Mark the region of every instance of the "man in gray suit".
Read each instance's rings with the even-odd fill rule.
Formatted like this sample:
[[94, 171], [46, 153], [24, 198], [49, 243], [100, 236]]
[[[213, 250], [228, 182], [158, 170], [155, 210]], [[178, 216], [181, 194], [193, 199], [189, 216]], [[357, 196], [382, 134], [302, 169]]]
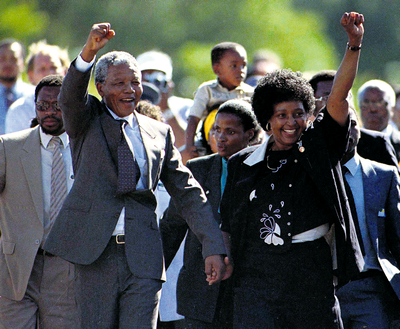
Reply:
[[225, 252], [222, 237], [204, 193], [187, 168], [182, 165], [180, 154], [174, 146], [174, 139], [170, 126], [136, 113], [135, 108], [142, 94], [141, 75], [135, 59], [126, 52], [111, 52], [104, 55], [98, 61], [95, 72], [96, 88], [102, 98], [102, 102], [87, 93], [91, 67], [97, 54], [115, 34], [108, 23], [100, 23], [93, 26], [82, 52], [72, 64], [65, 78], [59, 98], [66, 128], [71, 140], [75, 182], [54, 225], [44, 249], [76, 264], [79, 275], [78, 303], [81, 309], [82, 328], [155, 328], [161, 285], [165, 277], [161, 239], [155, 214], [156, 202], [154, 191], [160, 178], [173, 199], [183, 208], [190, 228], [194, 231], [202, 243], [206, 274], [210, 284], [220, 281], [224, 277], [225, 267], [222, 256]]
[[[44, 242], [62, 202], [73, 183], [72, 164], [68, 137], [64, 130], [61, 112], [57, 102], [62, 82], [62, 76], [48, 76], [40, 81], [35, 91], [36, 114], [39, 125], [34, 128], [1, 136], [0, 141], [0, 241], [1, 248], [0, 257], [0, 328], [33, 329], [39, 324], [40, 328], [79, 328], [78, 315], [74, 294], [75, 266], [60, 258], [44, 252], [42, 248]], [[53, 167], [58, 169], [59, 176], [52, 175]]]
[[348, 151], [342, 161], [346, 180], [349, 187], [347, 191], [350, 203], [356, 206], [352, 210], [354, 219], [358, 219], [359, 235], [363, 245], [363, 251], [365, 263], [363, 271], [356, 277], [337, 291], [340, 304], [344, 328], [389, 328], [391, 320], [400, 319], [400, 211], [400, 181], [398, 173], [395, 167], [382, 164], [360, 157], [355, 150], [361, 134], [355, 110], [351, 109], [350, 114], [351, 126]]

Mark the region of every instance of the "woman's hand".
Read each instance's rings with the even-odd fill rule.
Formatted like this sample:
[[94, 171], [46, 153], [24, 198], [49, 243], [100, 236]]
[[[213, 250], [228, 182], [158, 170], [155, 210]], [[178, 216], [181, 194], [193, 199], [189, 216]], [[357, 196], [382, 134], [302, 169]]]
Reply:
[[361, 44], [364, 32], [363, 21], [364, 23], [364, 15], [354, 12], [347, 13], [347, 12], [343, 14], [341, 20], [341, 24], [345, 30], [348, 35], [349, 41], [349, 46], [354, 47], [360, 46]]

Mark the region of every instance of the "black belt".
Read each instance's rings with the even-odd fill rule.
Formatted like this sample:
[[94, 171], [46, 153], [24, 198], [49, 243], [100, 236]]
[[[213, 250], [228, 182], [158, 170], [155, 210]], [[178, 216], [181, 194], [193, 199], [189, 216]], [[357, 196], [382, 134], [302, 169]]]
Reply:
[[112, 241], [114, 241], [118, 244], [125, 244], [125, 234], [117, 234], [119, 235], [112, 236]]
[[351, 280], [352, 281], [359, 280], [367, 278], [374, 277], [378, 276], [383, 275], [383, 272], [379, 270], [373, 269], [362, 272], [360, 272], [356, 277]]
[[41, 248], [39, 248], [37, 252], [38, 255], [42, 255], [50, 257], [53, 257], [56, 256], [46, 251]]

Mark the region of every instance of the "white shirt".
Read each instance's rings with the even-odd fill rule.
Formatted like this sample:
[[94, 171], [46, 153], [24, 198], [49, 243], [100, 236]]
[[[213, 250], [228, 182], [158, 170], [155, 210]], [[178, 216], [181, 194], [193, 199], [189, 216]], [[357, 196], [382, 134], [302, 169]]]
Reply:
[[36, 117], [35, 109], [34, 94], [23, 97], [20, 98], [11, 105], [7, 112], [5, 120], [5, 133], [10, 133], [30, 128], [32, 119]]

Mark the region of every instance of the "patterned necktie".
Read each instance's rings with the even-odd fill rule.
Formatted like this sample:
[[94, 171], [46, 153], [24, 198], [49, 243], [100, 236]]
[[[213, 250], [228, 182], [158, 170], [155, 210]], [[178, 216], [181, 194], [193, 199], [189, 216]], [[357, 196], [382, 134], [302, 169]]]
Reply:
[[124, 132], [124, 128], [127, 123], [125, 120], [120, 120], [121, 137], [119, 141], [117, 150], [118, 158], [118, 181], [117, 194], [120, 195], [132, 192], [136, 190], [136, 186], [138, 181], [140, 177], [140, 170], [136, 160], [133, 154], [128, 145]]
[[54, 144], [53, 155], [52, 167], [51, 182], [51, 190], [50, 213], [50, 223], [52, 224], [56, 218], [61, 208], [65, 198], [67, 194], [67, 186], [65, 168], [63, 158], [61, 151], [61, 139], [58, 137], [52, 137], [49, 143]]

